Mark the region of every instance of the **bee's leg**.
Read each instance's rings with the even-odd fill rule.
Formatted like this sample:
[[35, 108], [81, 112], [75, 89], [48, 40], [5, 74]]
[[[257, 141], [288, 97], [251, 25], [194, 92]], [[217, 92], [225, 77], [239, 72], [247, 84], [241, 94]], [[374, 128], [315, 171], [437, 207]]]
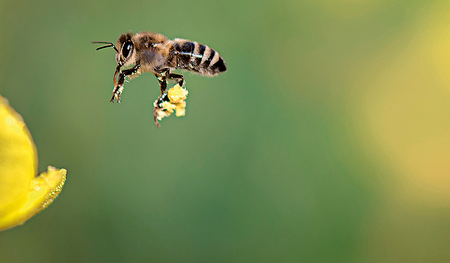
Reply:
[[163, 103], [165, 102], [169, 102], [168, 92], [166, 91], [161, 96], [157, 97], [159, 98], [155, 101], [154, 106], [153, 112], [154, 116], [154, 121], [158, 128], [160, 125], [158, 119], [158, 112], [167, 110], [163, 108]]
[[173, 79], [177, 81], [177, 83], [181, 86], [179, 87], [183, 87], [185, 82], [184, 80], [184, 76], [183, 75], [174, 73], [168, 72], [167, 76], [169, 79]]
[[158, 117], [158, 113], [161, 109], [162, 108], [162, 104], [164, 101], [168, 101], [166, 89], [167, 89], [167, 77], [166, 73], [169, 71], [166, 71], [158, 74], [154, 74], [158, 81], [160, 85], [160, 88], [161, 94], [155, 102], [153, 113], [154, 115], [154, 121], [158, 127], [160, 126], [159, 122], [157, 118]]
[[161, 105], [165, 102], [169, 102], [169, 99], [167, 89], [167, 79], [172, 79], [176, 80], [178, 84], [182, 87], [184, 86], [184, 76], [179, 74], [171, 73], [170, 70], [167, 70], [155, 75], [159, 82], [160, 86], [161, 94], [156, 101], [154, 107], [154, 120], [158, 128], [160, 125], [157, 118], [158, 116], [158, 112], [165, 109], [162, 109], [163, 105]]
[[162, 103], [165, 102], [169, 102], [170, 100], [168, 96], [168, 92], [167, 91], [165, 92], [161, 95], [158, 98], [155, 103], [157, 108], [162, 108]]
[[155, 76], [157, 79], [159, 83], [160, 87], [161, 95], [166, 91], [167, 85], [167, 80], [166, 73], [164, 72], [160, 74], [155, 74]]
[[[131, 75], [136, 74], [138, 69], [140, 68], [140, 64], [138, 62], [133, 68], [122, 71], [120, 71], [120, 67], [119, 65], [116, 69], [116, 73], [114, 74], [114, 78], [115, 86], [113, 90], [113, 94], [111, 99], [110, 102], [114, 102], [114, 98], [115, 100], [116, 98], [118, 103], [121, 103], [120, 96], [123, 90], [123, 86], [125, 81], [125, 77]], [[116, 75], [120, 72], [119, 77], [117, 83], [116, 82]]]

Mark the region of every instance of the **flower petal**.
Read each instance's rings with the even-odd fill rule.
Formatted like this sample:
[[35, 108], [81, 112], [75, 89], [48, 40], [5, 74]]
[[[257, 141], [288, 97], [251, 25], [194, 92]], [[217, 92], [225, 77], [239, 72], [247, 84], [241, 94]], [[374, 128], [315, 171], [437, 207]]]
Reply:
[[9, 105], [7, 100], [0, 96], [0, 230], [7, 229], [22, 224], [34, 215], [50, 204], [57, 196], [61, 190], [66, 178], [67, 171], [64, 169], [59, 170], [49, 166], [48, 171], [35, 178], [37, 171], [37, 150], [30, 134], [21, 116]]

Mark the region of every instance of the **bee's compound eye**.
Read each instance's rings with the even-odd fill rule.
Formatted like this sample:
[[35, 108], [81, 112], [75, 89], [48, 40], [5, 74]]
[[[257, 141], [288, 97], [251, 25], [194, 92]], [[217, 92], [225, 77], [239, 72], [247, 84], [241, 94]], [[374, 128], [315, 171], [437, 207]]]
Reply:
[[133, 47], [133, 43], [131, 41], [127, 41], [123, 44], [122, 51], [122, 55], [124, 58], [128, 58], [128, 57], [131, 53], [131, 51]]

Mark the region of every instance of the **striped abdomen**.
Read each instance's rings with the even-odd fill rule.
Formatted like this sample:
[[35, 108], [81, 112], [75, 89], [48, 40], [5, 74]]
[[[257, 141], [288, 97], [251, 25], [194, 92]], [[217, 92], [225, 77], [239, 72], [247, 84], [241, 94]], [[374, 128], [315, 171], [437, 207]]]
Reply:
[[192, 42], [188, 40], [182, 39], [175, 39], [173, 44], [169, 51], [170, 53], [169, 63], [175, 68], [178, 68], [192, 71], [203, 75], [210, 76], [214, 76], [218, 74], [227, 70], [225, 63], [223, 59], [219, 54], [219, 53], [207, 46], [196, 42]]

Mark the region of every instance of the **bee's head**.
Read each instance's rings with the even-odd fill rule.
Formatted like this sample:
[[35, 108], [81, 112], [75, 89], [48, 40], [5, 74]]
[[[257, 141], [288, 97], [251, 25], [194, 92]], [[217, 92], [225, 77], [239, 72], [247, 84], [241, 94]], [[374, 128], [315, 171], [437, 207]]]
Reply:
[[130, 62], [130, 58], [131, 58], [134, 52], [134, 45], [132, 40], [133, 34], [132, 32], [128, 32], [130, 33], [123, 34], [119, 37], [117, 41], [117, 45], [114, 45], [112, 42], [96, 41], [91, 42], [94, 44], [107, 44], [98, 48], [95, 50], [99, 50], [104, 48], [111, 47], [116, 51], [116, 55], [115, 58], [118, 65], [118, 66], [122, 66], [128, 62]]
[[135, 51], [135, 49], [134, 44], [132, 40], [133, 34], [132, 32], [127, 32], [129, 33], [123, 34], [118, 38], [117, 43], [116, 56], [115, 58], [118, 65], [123, 65], [130, 61], [130, 59]]

